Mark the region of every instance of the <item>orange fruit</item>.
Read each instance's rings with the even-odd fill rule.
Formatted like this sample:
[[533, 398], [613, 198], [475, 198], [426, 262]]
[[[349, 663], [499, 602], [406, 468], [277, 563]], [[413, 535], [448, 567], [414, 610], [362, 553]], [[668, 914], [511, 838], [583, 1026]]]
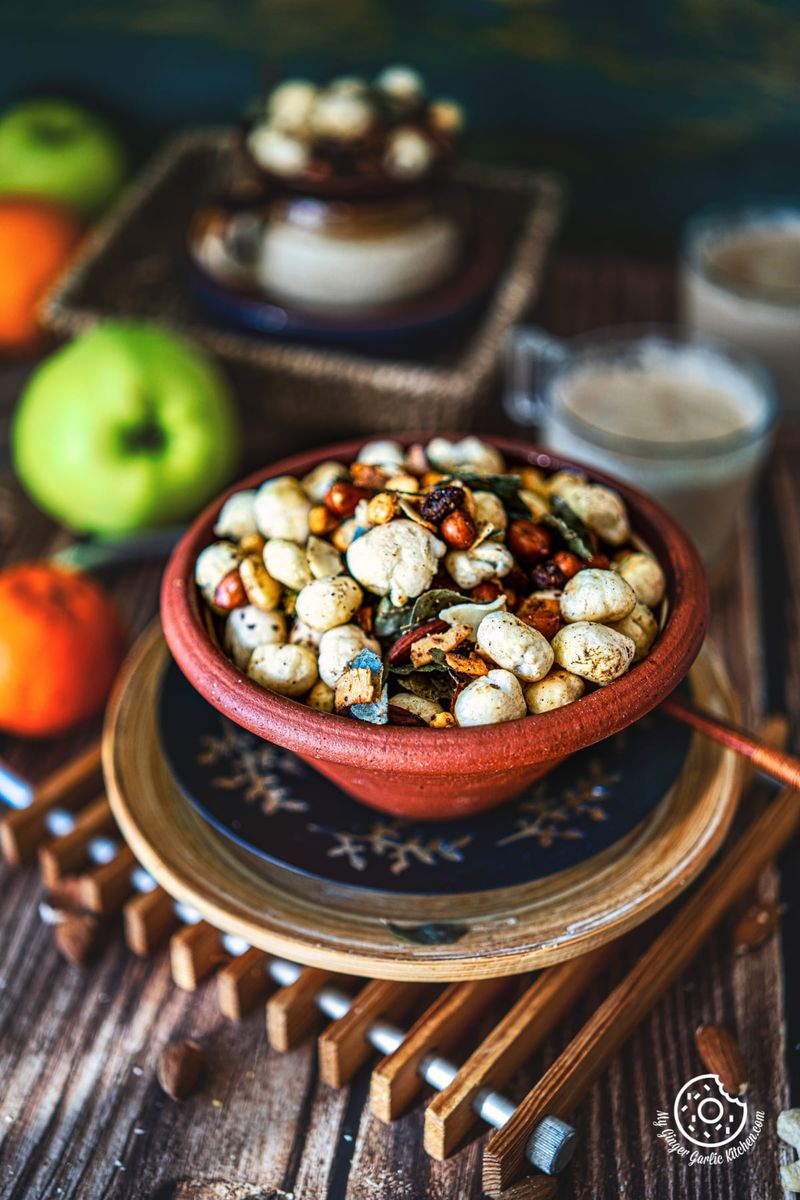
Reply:
[[25, 196], [0, 197], [0, 353], [19, 354], [34, 349], [43, 336], [38, 319], [38, 305], [45, 291], [63, 270], [81, 236], [81, 228], [72, 212], [49, 201]]
[[124, 635], [116, 607], [100, 586], [85, 574], [46, 562], [21, 563], [0, 571], [0, 729], [22, 736], [51, 736], [98, 712], [106, 699], [124, 652]]

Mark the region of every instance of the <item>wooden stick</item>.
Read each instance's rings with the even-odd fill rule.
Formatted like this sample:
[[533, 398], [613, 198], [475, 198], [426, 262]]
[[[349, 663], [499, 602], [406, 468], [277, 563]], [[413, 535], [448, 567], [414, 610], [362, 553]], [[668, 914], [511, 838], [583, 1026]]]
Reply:
[[425, 1083], [418, 1073], [420, 1065], [427, 1054], [435, 1050], [445, 1055], [456, 1048], [489, 1008], [511, 984], [511, 976], [494, 980], [472, 981], [451, 984], [419, 1018], [398, 1050], [384, 1058], [374, 1069], [371, 1076], [370, 1101], [372, 1111], [379, 1120], [389, 1122], [396, 1120], [408, 1107]]
[[152, 891], [134, 895], [123, 906], [123, 916], [125, 936], [128, 947], [135, 955], [142, 957], [150, 957], [180, 925], [179, 919], [175, 912], [173, 899], [159, 886]]
[[33, 801], [27, 808], [9, 813], [0, 821], [0, 846], [7, 862], [16, 868], [32, 860], [38, 845], [47, 835], [45, 817], [52, 808], [62, 807], [74, 810], [102, 788], [101, 754], [99, 741], [94, 743], [74, 759], [59, 768], [35, 788]]
[[219, 970], [216, 977], [218, 1006], [223, 1015], [231, 1019], [240, 1020], [266, 997], [269, 985], [267, 970], [268, 955], [253, 946], [240, 955], [232, 958], [228, 964]]
[[220, 932], [205, 921], [183, 926], [173, 934], [170, 940], [170, 959], [173, 982], [183, 990], [193, 991], [204, 978], [218, 966], [229, 961], [229, 957], [222, 947]]
[[271, 1048], [284, 1053], [293, 1048], [323, 1019], [316, 1006], [315, 997], [323, 985], [336, 977], [332, 971], [305, 966], [294, 983], [282, 988], [269, 998], [266, 1007], [267, 1034]]
[[717, 717], [699, 710], [672, 695], [660, 705], [661, 711], [681, 722], [688, 725], [729, 749], [749, 759], [757, 770], [790, 787], [800, 790], [800, 759], [780, 749], [767, 744], [748, 732]]
[[449, 1156], [478, 1120], [473, 1104], [480, 1091], [488, 1087], [499, 1091], [563, 1018], [581, 994], [594, 982], [609, 960], [620, 948], [616, 942], [543, 971], [465, 1062], [453, 1082], [432, 1099], [425, 1112], [424, 1125], [424, 1147], [432, 1157], [441, 1160]]
[[121, 844], [113, 860], [106, 864], [99, 865], [79, 877], [79, 892], [83, 905], [92, 912], [109, 917], [116, 913], [133, 890], [130, 877], [136, 861], [132, 853], [127, 846]]
[[365, 985], [354, 999], [347, 1014], [331, 1024], [318, 1038], [318, 1048], [321, 1079], [331, 1087], [342, 1087], [348, 1082], [373, 1051], [365, 1032], [378, 1018], [383, 1017], [393, 1020], [406, 1014], [425, 993], [428, 985], [416, 983], [374, 980]]
[[86, 862], [86, 852], [89, 843], [96, 835], [114, 830], [115, 826], [108, 800], [102, 795], [82, 809], [71, 831], [59, 837], [54, 837], [40, 845], [38, 853], [41, 876], [45, 887], [52, 890], [56, 888], [66, 874], [75, 874]]
[[593, 1082], [640, 1021], [684, 970], [731, 905], [747, 890], [793, 835], [800, 823], [800, 796], [788, 788], [771, 803], [726, 854], [700, 887], [682, 906], [630, 972], [621, 981], [520, 1104], [509, 1121], [488, 1141], [483, 1158], [483, 1186], [488, 1192], [506, 1188], [522, 1168], [525, 1147], [536, 1125], [546, 1116], [564, 1117], [584, 1096]]

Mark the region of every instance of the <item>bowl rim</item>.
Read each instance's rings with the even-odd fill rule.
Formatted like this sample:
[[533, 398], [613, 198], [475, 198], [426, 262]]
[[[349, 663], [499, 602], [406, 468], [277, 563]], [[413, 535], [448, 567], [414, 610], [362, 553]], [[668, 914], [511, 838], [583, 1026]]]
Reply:
[[235, 482], [206, 506], [177, 543], [165, 570], [161, 590], [161, 613], [164, 633], [172, 655], [191, 684], [224, 715], [251, 732], [302, 755], [375, 771], [382, 769], [444, 777], [455, 771], [463, 773], [469, 759], [475, 760], [482, 774], [500, 773], [521, 762], [538, 763], [560, 758], [616, 733], [657, 706], [684, 678], [704, 641], [709, 615], [709, 591], [704, 569], [692, 541], [660, 505], [636, 489], [588, 465], [553, 454], [537, 445], [512, 438], [479, 433], [415, 431], [384, 436], [405, 446], [441, 435], [453, 440], [472, 435], [500, 450], [509, 464], [536, 466], [549, 470], [574, 468], [620, 492], [629, 508], [632, 526], [657, 552], [668, 579], [669, 610], [666, 623], [648, 656], [607, 687], [595, 690], [569, 706], [506, 723], [442, 730], [369, 724], [322, 712], [267, 690], [250, 679], [213, 642], [206, 628], [200, 596], [194, 581], [194, 563], [200, 551], [214, 539], [213, 526], [223, 502], [235, 492], [258, 487], [265, 480], [288, 474], [300, 477], [330, 458], [351, 462], [362, 446], [382, 435], [354, 437], [284, 458]]

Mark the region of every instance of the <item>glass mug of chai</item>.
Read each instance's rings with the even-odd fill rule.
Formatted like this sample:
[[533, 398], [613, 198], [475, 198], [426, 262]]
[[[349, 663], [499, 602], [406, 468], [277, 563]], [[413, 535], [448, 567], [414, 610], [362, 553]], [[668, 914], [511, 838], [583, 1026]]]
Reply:
[[715, 577], [721, 574], [733, 542], [738, 514], [749, 495], [768, 450], [776, 404], [770, 378], [760, 365], [737, 350], [712, 341], [689, 341], [671, 327], [626, 325], [561, 342], [535, 327], [514, 330], [507, 345], [505, 410], [515, 423], [538, 426], [541, 445], [562, 457], [605, 471], [649, 494], [671, 512], [693, 538], [707, 567]]
[[758, 358], [771, 372], [779, 400], [780, 416], [800, 421], [800, 197], [729, 207], [712, 207], [691, 218], [684, 229], [680, 284], [682, 321], [692, 335], [719, 337]]

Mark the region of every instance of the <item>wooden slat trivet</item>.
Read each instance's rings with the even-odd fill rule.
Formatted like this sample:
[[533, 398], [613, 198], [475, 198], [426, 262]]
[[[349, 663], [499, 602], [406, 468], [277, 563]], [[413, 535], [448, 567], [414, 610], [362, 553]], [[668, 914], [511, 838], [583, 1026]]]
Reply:
[[368, 1028], [379, 1018], [395, 1020], [403, 1017], [431, 991], [426, 984], [372, 980], [366, 984], [356, 996], [348, 1013], [325, 1030], [318, 1039], [320, 1074], [323, 1081], [333, 1087], [341, 1087], [348, 1083], [373, 1051], [365, 1036]]
[[504, 977], [496, 980], [470, 981], [450, 985], [425, 1011], [411, 1029], [400, 1048], [377, 1064], [371, 1075], [370, 1100], [372, 1111], [382, 1121], [391, 1122], [397, 1119], [410, 1105], [424, 1084], [418, 1073], [423, 1057], [434, 1049], [443, 1054], [452, 1053], [465, 1038], [471, 1028], [500, 998], [512, 982], [512, 978]]
[[74, 759], [55, 771], [35, 789], [31, 804], [24, 808], [5, 814], [0, 822], [0, 846], [7, 862], [16, 868], [32, 860], [40, 843], [47, 835], [45, 820], [51, 809], [57, 806], [73, 810], [82, 806], [91, 796], [96, 796], [102, 787], [101, 753], [99, 741], [94, 743]]

